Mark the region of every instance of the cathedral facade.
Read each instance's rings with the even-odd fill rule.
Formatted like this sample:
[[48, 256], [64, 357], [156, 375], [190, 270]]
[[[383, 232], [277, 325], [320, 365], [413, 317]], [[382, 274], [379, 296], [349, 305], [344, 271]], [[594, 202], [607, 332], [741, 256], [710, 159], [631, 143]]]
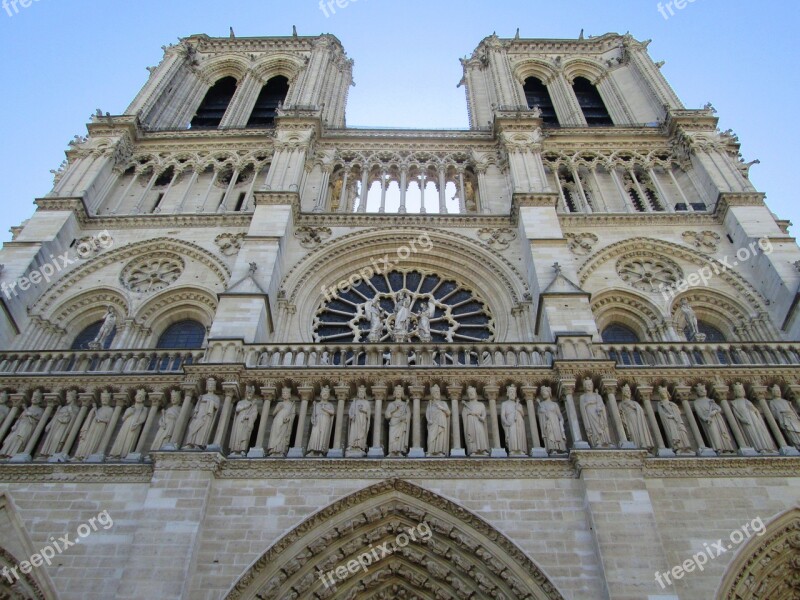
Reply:
[[86, 136], [75, 136], [53, 186], [0, 254], [0, 598], [565, 600], [790, 599], [800, 596], [800, 248], [749, 180], [736, 135], [718, 130], [714, 107], [686, 109], [640, 41], [626, 34], [575, 40], [485, 38], [462, 63], [470, 126], [467, 130], [348, 129], [344, 115], [354, 66], [336, 37], [186, 38], [170, 47], [124, 115], [93, 114]]

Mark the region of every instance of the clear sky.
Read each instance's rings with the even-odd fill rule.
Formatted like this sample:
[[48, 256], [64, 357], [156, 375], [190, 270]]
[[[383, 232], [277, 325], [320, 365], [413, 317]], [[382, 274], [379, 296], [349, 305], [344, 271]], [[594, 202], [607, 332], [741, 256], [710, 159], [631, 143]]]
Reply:
[[35, 0], [27, 7], [0, 9], [0, 44], [3, 81], [0, 103], [3, 118], [0, 169], [4, 189], [0, 214], [0, 241], [10, 240], [7, 230], [32, 215], [34, 198], [44, 196], [52, 187], [51, 169], [56, 169], [72, 136], [86, 133], [85, 123], [96, 108], [121, 115], [149, 76], [145, 68], [159, 63], [163, 46], [195, 32], [227, 37], [231, 25], [238, 37], [290, 35], [295, 24], [300, 35], [335, 34], [355, 61], [354, 76], [357, 86], [351, 90], [347, 113], [348, 126], [463, 128], [468, 127], [464, 88], [455, 88], [462, 75], [458, 58], [470, 54], [480, 41], [495, 30], [500, 37], [512, 37], [519, 26], [522, 37], [576, 38], [583, 27], [587, 36], [629, 31], [639, 39], [654, 39], [649, 50], [655, 61], [666, 60], [663, 72], [687, 107], [698, 108], [711, 101], [718, 110], [722, 130], [731, 128], [739, 135], [745, 159], [763, 161], [750, 172], [758, 190], [768, 193], [769, 206], [779, 216], [800, 224], [800, 207], [790, 180], [799, 167], [792, 164], [800, 119], [788, 113], [798, 100], [797, 40], [800, 6], [796, 0], [743, 1], [737, 0], [687, 0], [684, 7], [665, 20], [656, 1], [520, 0], [475, 1], [471, 0], [349, 0], [349, 5], [325, 16], [317, 0], [137, 0]]

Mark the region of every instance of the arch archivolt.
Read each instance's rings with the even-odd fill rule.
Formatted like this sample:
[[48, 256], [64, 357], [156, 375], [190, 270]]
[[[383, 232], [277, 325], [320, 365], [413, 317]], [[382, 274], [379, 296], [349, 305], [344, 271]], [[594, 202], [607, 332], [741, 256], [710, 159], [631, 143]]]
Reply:
[[[391, 480], [369, 487], [336, 502], [311, 517], [281, 539], [251, 565], [226, 596], [230, 600], [263, 600], [343, 598], [354, 600], [401, 598], [421, 598], [435, 600], [466, 598], [511, 598], [523, 600], [556, 600], [562, 597], [543, 572], [511, 541], [479, 517], [443, 497], [401, 480]], [[336, 582], [336, 588], [326, 587], [321, 576], [388, 542], [397, 551], [383, 557], [364, 573]], [[396, 536], [409, 531], [417, 531], [417, 539], [400, 548]]]
[[[385, 256], [394, 263], [393, 267], [401, 270], [422, 269], [445, 278], [452, 278], [484, 300], [495, 320], [496, 339], [505, 340], [510, 328], [512, 312], [519, 304], [530, 300], [530, 293], [522, 275], [508, 260], [497, 252], [465, 236], [427, 228], [397, 227], [390, 234], [384, 229], [372, 229], [351, 233], [326, 244], [307, 255], [286, 275], [281, 284], [281, 296], [294, 306], [300, 322], [309, 324], [299, 329], [306, 342], [311, 341], [311, 327], [314, 317], [324, 298], [323, 290], [335, 288], [337, 283], [376, 263], [382, 272], [392, 271], [385, 268]], [[398, 259], [398, 249], [412, 249], [413, 240], [417, 251], [411, 252], [406, 260]], [[419, 239], [426, 234], [431, 244], [421, 245]]]
[[155, 345], [157, 338], [167, 327], [179, 321], [189, 319], [201, 322], [207, 329], [212, 324], [217, 305], [217, 299], [216, 295], [206, 290], [185, 286], [179, 288], [169, 289], [152, 298], [137, 311], [137, 320], [141, 326], [153, 334], [154, 338], [151, 345]]
[[680, 307], [681, 300], [685, 298], [694, 311], [698, 319], [711, 325], [724, 334], [728, 340], [734, 340], [739, 337], [736, 330], [740, 327], [747, 324], [750, 319], [747, 308], [732, 297], [719, 291], [706, 288], [692, 289], [676, 297], [671, 304], [670, 313], [674, 321], [683, 325]]
[[768, 524], [762, 534], [751, 537], [739, 551], [728, 568], [716, 596], [716, 600], [790, 600], [800, 595], [800, 507], [794, 507]]
[[265, 84], [272, 78], [276, 76], [285, 76], [289, 81], [291, 85], [305, 66], [303, 61], [299, 56], [283, 53], [270, 54], [257, 62], [251, 68], [252, 73]]
[[624, 325], [634, 330], [642, 341], [652, 340], [652, 332], [656, 331], [665, 318], [659, 308], [642, 295], [618, 289], [611, 289], [603, 292], [592, 298], [591, 308], [597, 322], [598, 330], [602, 332], [607, 327], [616, 323]]
[[[601, 249], [589, 258], [579, 269], [580, 286], [590, 292], [600, 291], [610, 286], [603, 276], [608, 274], [607, 264], [622, 257], [632, 257], [636, 256], [678, 262], [683, 271], [684, 277], [699, 273], [700, 269], [708, 269], [712, 276], [713, 291], [710, 287], [693, 286], [688, 289], [693, 292], [715, 292], [742, 299], [740, 306], [746, 306], [745, 312], [753, 317], [766, 309], [765, 300], [754, 287], [740, 275], [721, 262], [680, 245], [671, 242], [644, 237], [638, 237], [612, 244]], [[657, 291], [647, 295], [667, 303], [662, 293]], [[614, 272], [614, 280], [620, 279]], [[671, 305], [673, 299], [668, 299]]]
[[[31, 314], [65, 329], [70, 334], [76, 335], [86, 326], [101, 319], [108, 306], [115, 306], [119, 318], [134, 318], [157, 328], [163, 319], [169, 319], [173, 308], [182, 305], [205, 325], [210, 324], [216, 304], [216, 294], [224, 290], [230, 277], [228, 266], [209, 251], [194, 243], [166, 238], [156, 239], [129, 244], [103, 253], [69, 272], [46, 292], [31, 308]], [[175, 282], [153, 295], [131, 292], [123, 287], [119, 277], [127, 264], [143, 257], [176, 256], [184, 258], [187, 266]], [[188, 284], [189, 277], [194, 275], [202, 274], [201, 283]]]
[[250, 63], [244, 57], [234, 54], [222, 54], [208, 60], [202, 67], [199, 72], [200, 76], [208, 83], [212, 86], [218, 81], [226, 77], [234, 77], [240, 85], [243, 78], [250, 68]]
[[513, 73], [522, 86], [528, 78], [533, 77], [537, 78], [546, 86], [551, 84], [558, 74], [551, 64], [544, 60], [531, 58], [520, 61], [513, 66]]
[[576, 77], [583, 77], [590, 81], [595, 87], [607, 72], [604, 66], [597, 62], [584, 58], [574, 58], [565, 62], [563, 66], [563, 73], [568, 82], [572, 85]]

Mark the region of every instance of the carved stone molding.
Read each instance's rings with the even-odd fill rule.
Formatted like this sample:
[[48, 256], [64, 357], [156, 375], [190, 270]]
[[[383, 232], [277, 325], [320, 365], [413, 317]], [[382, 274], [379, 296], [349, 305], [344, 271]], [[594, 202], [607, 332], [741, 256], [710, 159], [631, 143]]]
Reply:
[[301, 246], [307, 249], [315, 249], [332, 236], [332, 230], [328, 227], [316, 227], [304, 226], [296, 229], [295, 232], [295, 236], [299, 239]]
[[104, 483], [108, 482], [121, 483], [149, 483], [152, 479], [152, 465], [136, 464], [24, 464], [20, 465], [0, 464], [0, 482], [7, 483]]
[[685, 231], [682, 235], [684, 242], [698, 250], [707, 254], [713, 253], [717, 251], [719, 243], [721, 239], [717, 233], [709, 230], [703, 231]]
[[241, 248], [242, 241], [246, 235], [246, 233], [225, 233], [218, 235], [215, 239], [215, 244], [219, 247], [222, 254], [226, 256], [232, 256], [237, 254]]
[[488, 246], [496, 250], [506, 250], [517, 237], [516, 231], [509, 229], [492, 229], [484, 228], [477, 231], [478, 237]]
[[576, 256], [585, 256], [590, 254], [597, 243], [599, 239], [596, 235], [588, 232], [581, 233], [566, 233], [564, 236], [568, 243], [569, 248]]

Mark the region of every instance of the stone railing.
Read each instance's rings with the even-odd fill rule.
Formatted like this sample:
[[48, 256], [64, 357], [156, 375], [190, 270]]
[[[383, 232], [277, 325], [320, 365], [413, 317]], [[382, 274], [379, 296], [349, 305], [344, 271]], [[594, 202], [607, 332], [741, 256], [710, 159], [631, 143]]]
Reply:
[[231, 354], [236, 354], [238, 359], [233, 362], [242, 362], [249, 368], [319, 367], [323, 368], [338, 367], [346, 368], [358, 366], [369, 367], [439, 367], [444, 368], [470, 366], [477, 367], [551, 367], [558, 348], [552, 344], [337, 344], [279, 345], [247, 345], [234, 349], [224, 344], [212, 343], [209, 348], [206, 362], [230, 362]]
[[20, 374], [33, 375], [37, 374], [112, 373], [151, 373], [180, 371], [184, 365], [201, 363], [205, 350], [107, 350], [105, 351], [52, 351], [30, 352], [9, 352], [0, 354], [0, 374]]
[[607, 358], [616, 362], [619, 367], [686, 367], [754, 365], [765, 366], [777, 366], [800, 365], [800, 343], [765, 343], [648, 343], [626, 344], [604, 344], [594, 347], [598, 358]]

